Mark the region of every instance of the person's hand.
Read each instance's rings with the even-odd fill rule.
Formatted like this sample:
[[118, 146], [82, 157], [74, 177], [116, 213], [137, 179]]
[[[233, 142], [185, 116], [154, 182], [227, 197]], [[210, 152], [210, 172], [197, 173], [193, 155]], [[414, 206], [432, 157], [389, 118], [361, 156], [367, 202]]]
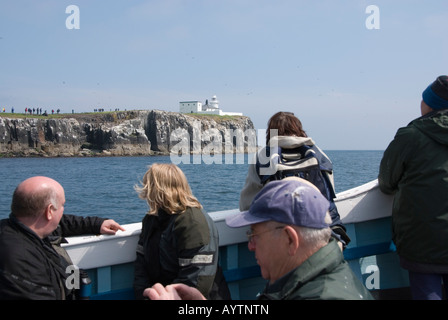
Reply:
[[338, 241], [337, 243], [341, 251], [343, 251], [344, 250], [342, 242]]
[[165, 287], [159, 283], [156, 283], [153, 287], [145, 289], [143, 296], [147, 297], [152, 300], [205, 300], [205, 298], [198, 289], [180, 283], [176, 284], [169, 285]]
[[100, 229], [100, 233], [103, 234], [115, 235], [118, 230], [125, 231], [125, 229], [119, 224], [113, 220], [112, 219], [108, 219], [103, 222]]

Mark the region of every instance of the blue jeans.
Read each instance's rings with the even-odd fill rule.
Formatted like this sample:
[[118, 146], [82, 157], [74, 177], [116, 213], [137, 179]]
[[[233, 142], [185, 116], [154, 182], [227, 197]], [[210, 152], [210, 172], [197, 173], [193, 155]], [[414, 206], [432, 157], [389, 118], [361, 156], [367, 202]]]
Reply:
[[444, 290], [446, 299], [448, 296], [448, 274], [430, 274], [413, 272], [409, 271], [409, 277], [412, 296], [414, 300], [443, 300], [443, 292]]

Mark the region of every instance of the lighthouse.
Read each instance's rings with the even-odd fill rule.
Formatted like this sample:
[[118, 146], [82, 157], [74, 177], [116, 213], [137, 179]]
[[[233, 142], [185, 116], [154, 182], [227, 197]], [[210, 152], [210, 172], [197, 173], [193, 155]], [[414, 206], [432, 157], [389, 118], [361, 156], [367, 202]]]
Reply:
[[212, 110], [218, 110], [219, 108], [219, 100], [218, 102], [217, 97], [218, 96], [214, 95], [209, 103], [209, 108]]
[[244, 113], [230, 112], [224, 112], [219, 109], [219, 102], [215, 94], [210, 101], [207, 99], [204, 105], [199, 101], [183, 101], [179, 102], [179, 107], [180, 113], [186, 113], [207, 114], [211, 114], [223, 116], [223, 115], [236, 116], [242, 116]]

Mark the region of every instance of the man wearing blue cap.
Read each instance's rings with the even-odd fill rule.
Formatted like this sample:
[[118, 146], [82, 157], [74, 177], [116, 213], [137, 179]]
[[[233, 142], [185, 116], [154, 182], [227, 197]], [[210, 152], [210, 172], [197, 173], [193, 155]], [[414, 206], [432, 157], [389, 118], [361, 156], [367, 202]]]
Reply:
[[[329, 208], [330, 204], [315, 186], [303, 179], [292, 177], [268, 183], [257, 195], [248, 210], [226, 219], [226, 223], [231, 227], [241, 227], [250, 225], [249, 240], [248, 245], [250, 250], [255, 252], [255, 256], [260, 267], [263, 278], [269, 281], [264, 291], [258, 298], [280, 300], [318, 299], [322, 300], [339, 299], [353, 300], [358, 299], [372, 299], [371, 295], [351, 270], [336, 242], [331, 236]], [[184, 298], [182, 299], [201, 298], [192, 288], [176, 284], [164, 288], [160, 284], [146, 290], [145, 294], [151, 299]]]
[[380, 166], [378, 179], [381, 190], [386, 193], [394, 195], [394, 201], [392, 215], [393, 238], [400, 260], [401, 266], [409, 271], [409, 277], [412, 294], [414, 299], [441, 299], [443, 295], [442, 281], [445, 287], [445, 293], [448, 297], [448, 75], [440, 76], [422, 93], [421, 112], [422, 116], [414, 120], [407, 126], [399, 129], [384, 153]]

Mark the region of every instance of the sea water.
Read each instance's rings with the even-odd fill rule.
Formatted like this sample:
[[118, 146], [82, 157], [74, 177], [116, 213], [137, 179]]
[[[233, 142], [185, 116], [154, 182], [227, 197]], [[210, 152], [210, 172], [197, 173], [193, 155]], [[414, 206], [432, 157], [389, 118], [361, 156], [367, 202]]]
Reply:
[[[122, 224], [140, 222], [148, 208], [148, 204], [137, 196], [134, 186], [139, 185], [148, 167], [154, 163], [172, 163], [170, 156], [149, 156], [147, 157], [110, 157], [76, 158], [0, 158], [0, 219], [8, 217], [10, 212], [11, 197], [16, 186], [22, 181], [32, 176], [41, 175], [50, 177], [60, 182], [64, 188], [66, 197], [65, 213], [86, 216], [97, 216], [111, 218]], [[253, 155], [245, 155], [242, 162], [240, 158], [233, 161], [228, 160], [209, 164], [180, 163], [179, 167], [184, 171], [193, 192], [207, 212], [235, 209], [238, 208], [239, 195], [245, 181], [250, 160]], [[331, 150], [325, 152], [333, 162], [336, 192], [340, 192], [368, 182], [377, 178], [379, 166], [383, 151], [335, 151]]]

